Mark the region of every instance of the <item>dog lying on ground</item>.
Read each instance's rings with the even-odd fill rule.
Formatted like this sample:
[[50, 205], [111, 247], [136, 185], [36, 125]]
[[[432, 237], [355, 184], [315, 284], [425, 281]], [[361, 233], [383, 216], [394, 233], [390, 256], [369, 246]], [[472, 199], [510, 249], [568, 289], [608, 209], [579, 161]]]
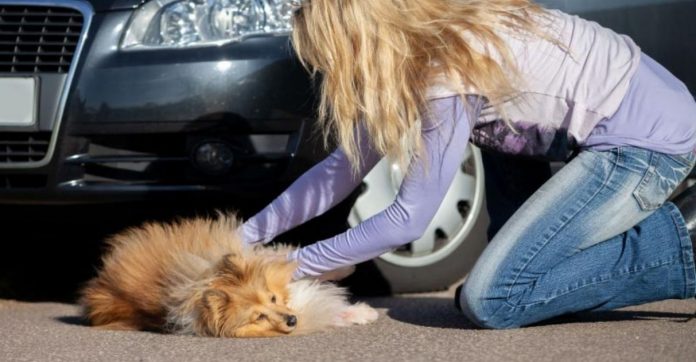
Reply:
[[218, 337], [262, 337], [306, 334], [335, 327], [370, 323], [377, 319], [377, 311], [362, 303], [350, 305], [344, 290], [330, 283], [306, 280], [290, 281], [295, 265], [285, 259], [290, 247], [266, 248], [262, 247], [244, 248], [237, 232], [241, 222], [234, 216], [220, 214], [217, 219], [193, 218], [167, 224], [151, 223], [127, 230], [110, 238], [108, 242], [110, 250], [103, 258], [103, 267], [81, 292], [80, 304], [84, 307], [85, 316], [93, 326], [106, 329], [125, 330], [144, 330]]

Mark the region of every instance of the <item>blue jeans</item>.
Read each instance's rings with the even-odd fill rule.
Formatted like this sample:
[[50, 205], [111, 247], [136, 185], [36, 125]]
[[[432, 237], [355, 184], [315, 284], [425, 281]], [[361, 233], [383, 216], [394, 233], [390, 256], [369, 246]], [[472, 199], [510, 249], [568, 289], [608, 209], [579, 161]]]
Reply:
[[696, 293], [696, 274], [691, 243], [683, 218], [674, 204], [665, 201], [690, 171], [696, 159], [695, 154], [669, 155], [633, 147], [621, 147], [607, 151], [585, 150], [550, 179], [523, 204], [497, 234], [483, 253], [469, 275], [459, 296], [463, 312], [474, 322], [484, 328], [512, 328], [527, 325], [560, 315], [582, 311], [601, 311], [672, 298], [692, 298]]

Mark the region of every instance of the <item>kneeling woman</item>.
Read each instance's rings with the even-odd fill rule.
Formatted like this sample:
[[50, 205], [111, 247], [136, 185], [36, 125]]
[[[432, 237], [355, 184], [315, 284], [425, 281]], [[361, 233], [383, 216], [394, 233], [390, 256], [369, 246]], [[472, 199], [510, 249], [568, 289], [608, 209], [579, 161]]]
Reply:
[[304, 248], [289, 256], [299, 262], [295, 278], [316, 277], [332, 270], [367, 260], [420, 237], [440, 205], [461, 162], [467, 142], [505, 153], [561, 160], [576, 155], [517, 211], [486, 248], [456, 298], [463, 312], [478, 325], [490, 328], [519, 327], [567, 313], [589, 310], [605, 310], [670, 298], [694, 298], [696, 287], [692, 242], [684, 219], [693, 217], [666, 200], [688, 173], [696, 160], [696, 104], [684, 84], [642, 52], [631, 39], [577, 17], [543, 8], [527, 0], [306, 0], [299, 3], [294, 15], [293, 46], [308, 69], [321, 75], [320, 122], [327, 140], [337, 140], [339, 148], [300, 178], [266, 208], [245, 223], [242, 230], [247, 244], [264, 243], [285, 231], [320, 214], [345, 198], [384, 155], [409, 166], [397, 199], [387, 209], [346, 232]]

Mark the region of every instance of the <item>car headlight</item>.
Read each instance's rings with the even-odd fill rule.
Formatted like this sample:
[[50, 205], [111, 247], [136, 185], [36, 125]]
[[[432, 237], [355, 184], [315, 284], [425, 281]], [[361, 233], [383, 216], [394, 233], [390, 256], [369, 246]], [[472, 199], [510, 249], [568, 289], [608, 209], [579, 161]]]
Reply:
[[121, 49], [156, 48], [176, 48], [223, 43], [240, 40], [251, 35], [285, 33], [291, 30], [292, 0], [150, 0], [135, 11], [123, 38]]

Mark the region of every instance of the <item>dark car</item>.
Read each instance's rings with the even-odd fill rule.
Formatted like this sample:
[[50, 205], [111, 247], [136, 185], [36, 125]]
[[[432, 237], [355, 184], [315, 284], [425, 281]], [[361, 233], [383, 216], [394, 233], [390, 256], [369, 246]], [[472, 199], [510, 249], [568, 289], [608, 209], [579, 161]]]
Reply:
[[[295, 60], [286, 37], [290, 7], [283, 1], [250, 2], [247, 8], [236, 9], [229, 1], [185, 1], [95, 0], [88, 2], [76, 0], [54, 1], [33, 0], [29, 1], [0, 1], [1, 93], [20, 93], [26, 102], [2, 104], [6, 114], [0, 114], [0, 203], [98, 202], [148, 198], [167, 193], [219, 191], [247, 196], [272, 193], [318, 159], [313, 144], [307, 140], [312, 111], [312, 88], [307, 75]], [[247, 21], [246, 26], [236, 25], [232, 21]], [[206, 35], [190, 34], [204, 28]]]
[[[289, 0], [0, 0], [0, 204], [102, 203], [129, 200], [153, 200], [191, 195], [222, 195], [237, 200], [269, 200], [326, 154], [313, 135], [314, 94], [312, 81], [295, 59], [287, 38], [291, 8]], [[465, 275], [486, 243], [483, 168], [479, 151], [471, 146], [463, 158], [461, 171], [430, 228], [420, 240], [375, 260], [375, 266], [393, 291], [422, 291], [445, 287]], [[696, 0], [547, 0], [540, 3], [584, 16], [633, 37], [643, 50], [668, 67], [694, 91], [696, 87], [696, 28], [693, 24]], [[400, 170], [383, 162], [365, 180], [365, 186], [332, 215], [332, 224], [315, 224], [306, 241], [339, 232], [347, 217], [355, 225], [388, 205], [399, 186]]]

